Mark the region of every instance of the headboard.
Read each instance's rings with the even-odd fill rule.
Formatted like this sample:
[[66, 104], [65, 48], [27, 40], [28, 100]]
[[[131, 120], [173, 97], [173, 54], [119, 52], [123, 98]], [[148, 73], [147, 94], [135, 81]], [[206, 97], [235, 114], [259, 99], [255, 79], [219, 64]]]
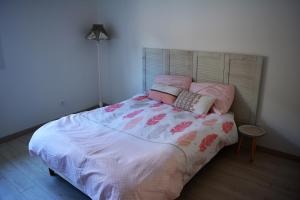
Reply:
[[195, 82], [214, 82], [234, 85], [236, 90], [234, 102], [231, 109], [234, 113], [236, 122], [239, 124], [243, 124], [247, 123], [252, 124], [256, 124], [256, 117], [263, 62], [263, 56], [226, 53], [182, 50], [168, 49], [144, 48], [143, 62], [144, 66], [143, 74], [144, 80], [144, 91], [148, 90], [151, 86], [156, 75], [162, 74], [181, 75], [191, 76]]

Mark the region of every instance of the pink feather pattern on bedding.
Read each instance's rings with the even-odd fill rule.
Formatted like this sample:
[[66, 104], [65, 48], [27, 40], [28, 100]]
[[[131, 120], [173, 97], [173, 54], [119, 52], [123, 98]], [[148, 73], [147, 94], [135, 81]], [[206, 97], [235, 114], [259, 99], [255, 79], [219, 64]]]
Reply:
[[195, 119], [203, 119], [208, 115], [206, 114], [199, 114], [201, 115], [197, 115], [196, 114]]
[[131, 121], [127, 123], [123, 129], [124, 130], [126, 130], [134, 128], [139, 122], [143, 120], [143, 116], [142, 116], [135, 118], [131, 120]]
[[152, 108], [156, 108], [162, 106], [160, 105], [164, 105], [160, 102], [152, 104], [149, 106]]
[[182, 132], [183, 131], [190, 126], [193, 122], [191, 121], [185, 121], [181, 122], [182, 123], [176, 125], [175, 127], [171, 129], [171, 133], [174, 134], [178, 132]]
[[234, 125], [234, 123], [232, 122], [224, 122], [222, 125], [222, 130], [227, 134], [231, 131]]
[[127, 118], [132, 118], [144, 111], [144, 109], [139, 110], [133, 111], [133, 112], [128, 114], [123, 117], [124, 119]]
[[196, 137], [197, 132], [195, 131], [191, 131], [191, 132], [178, 138], [177, 143], [178, 144], [182, 146], [187, 146], [191, 144], [191, 143]]
[[148, 98], [148, 96], [138, 96], [131, 99], [134, 99], [132, 100], [138, 101], [142, 101]]
[[216, 119], [211, 119], [209, 120], [203, 121], [202, 124], [206, 126], [214, 126], [218, 120]]
[[111, 105], [104, 108], [105, 111], [108, 112], [113, 112], [117, 109], [123, 106], [123, 103], [117, 103], [112, 105]]
[[201, 142], [199, 146], [200, 151], [203, 152], [205, 151], [207, 147], [211, 145], [218, 136], [217, 134], [213, 133], [208, 135], [201, 141]]
[[163, 114], [159, 114], [154, 116], [148, 120], [146, 124], [149, 125], [155, 125], [156, 124], [163, 119], [166, 115], [165, 113], [161, 113]]

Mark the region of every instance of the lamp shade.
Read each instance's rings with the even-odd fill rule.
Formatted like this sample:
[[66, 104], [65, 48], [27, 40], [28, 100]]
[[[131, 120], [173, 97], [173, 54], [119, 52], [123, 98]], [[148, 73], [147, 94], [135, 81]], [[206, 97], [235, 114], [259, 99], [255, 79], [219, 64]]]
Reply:
[[110, 39], [108, 37], [108, 35], [105, 30], [102, 24], [93, 24], [92, 28], [88, 34], [86, 35], [86, 39], [91, 40], [95, 40], [97, 41]]

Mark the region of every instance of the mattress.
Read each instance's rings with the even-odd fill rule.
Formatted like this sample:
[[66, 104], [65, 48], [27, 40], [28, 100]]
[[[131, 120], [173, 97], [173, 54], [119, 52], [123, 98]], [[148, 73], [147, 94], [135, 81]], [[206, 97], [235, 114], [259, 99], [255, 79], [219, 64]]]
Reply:
[[178, 197], [184, 185], [223, 147], [237, 142], [237, 131], [232, 112], [222, 115], [213, 114], [197, 115], [166, 104], [159, 103], [142, 95], [137, 95], [128, 100], [109, 106], [85, 112], [70, 115], [46, 124], [35, 132], [29, 143], [29, 151], [32, 156], [38, 156], [50, 167], [94, 200], [131, 199], [174, 199]]

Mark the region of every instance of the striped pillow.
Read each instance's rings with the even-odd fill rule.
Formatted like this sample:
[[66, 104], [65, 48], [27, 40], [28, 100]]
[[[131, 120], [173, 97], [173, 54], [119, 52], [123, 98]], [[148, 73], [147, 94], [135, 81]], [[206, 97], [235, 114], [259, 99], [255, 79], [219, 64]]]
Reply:
[[153, 90], [169, 94], [177, 97], [182, 90], [182, 89], [175, 87], [167, 85], [162, 84], [158, 84], [156, 83], [152, 85], [151, 90]]
[[171, 86], [160, 84], [153, 84], [150, 91], [149, 92], [149, 98], [168, 104], [172, 104], [175, 102], [176, 98], [181, 91], [181, 90], [182, 89]]
[[199, 94], [193, 93], [185, 90], [181, 92], [174, 103], [174, 106], [182, 109], [188, 111], [192, 112], [196, 114], [207, 114], [207, 113], [214, 103], [215, 102], [215, 98], [208, 96], [203, 96]]

